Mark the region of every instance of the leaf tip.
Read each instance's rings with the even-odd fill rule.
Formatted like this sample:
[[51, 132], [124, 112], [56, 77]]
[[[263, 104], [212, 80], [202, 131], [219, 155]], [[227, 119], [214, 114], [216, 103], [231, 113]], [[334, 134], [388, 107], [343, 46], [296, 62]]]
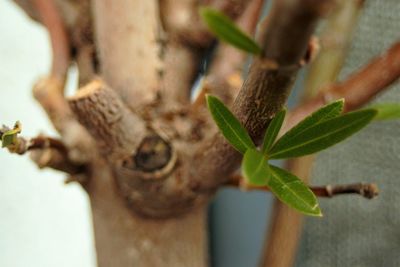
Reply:
[[319, 209], [319, 205], [318, 207], [315, 214], [313, 214], [313, 216], [322, 218], [323, 216], [323, 214], [320, 208]]
[[211, 109], [211, 105], [217, 101], [218, 101], [218, 98], [212, 95], [208, 94], [206, 94], [205, 97], [208, 109]]

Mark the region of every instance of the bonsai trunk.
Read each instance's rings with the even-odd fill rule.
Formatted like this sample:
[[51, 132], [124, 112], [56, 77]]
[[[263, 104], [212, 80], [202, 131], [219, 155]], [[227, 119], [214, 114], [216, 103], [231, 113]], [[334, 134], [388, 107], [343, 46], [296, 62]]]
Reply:
[[207, 266], [207, 212], [204, 206], [198, 208], [184, 215], [169, 219], [147, 219], [132, 215], [132, 211], [126, 206], [117, 189], [111, 171], [103, 164], [99, 163], [94, 166], [93, 181], [89, 188], [92, 211], [98, 267], [153, 266], [175, 266], [179, 267], [196, 266]]
[[[35, 95], [60, 133], [67, 148], [57, 162], [49, 161], [41, 165], [60, 169], [67, 162], [82, 165], [85, 173], [71, 173], [86, 189], [91, 202], [98, 263], [100, 267], [153, 266], [207, 266], [206, 206], [214, 193], [228, 182], [232, 174], [240, 165], [241, 155], [225, 141], [217, 131], [204, 106], [194, 107], [189, 98], [191, 87], [206, 49], [211, 48], [213, 39], [199, 19], [198, 8], [203, 1], [192, 0], [174, 1], [94, 0], [90, 1], [60, 0], [35, 0], [33, 8], [31, 1], [15, 0], [35, 19], [39, 18], [48, 28], [53, 45], [53, 68], [49, 78], [35, 88]], [[228, 90], [229, 99], [234, 99], [232, 109], [255, 141], [259, 140], [272, 118], [284, 105], [292, 85], [306, 55], [310, 38], [320, 17], [326, 13], [333, 1], [329, 0], [279, 0], [274, 3], [268, 19], [260, 25], [259, 42], [263, 52], [254, 59], [247, 78], [238, 94]], [[247, 21], [248, 31], [254, 31], [262, 1], [207, 0], [203, 2], [218, 8], [230, 17]], [[75, 96], [65, 99], [63, 92], [63, 83], [71, 60], [70, 55], [77, 61], [81, 83], [87, 84], [79, 89]], [[215, 62], [214, 79], [227, 84], [229, 74], [237, 72], [238, 62], [223, 70]], [[230, 53], [219, 61], [245, 61], [245, 57]], [[54, 1], [59, 10], [51, 6]], [[215, 91], [227, 89], [223, 86]], [[69, 121], [68, 127], [62, 122]], [[93, 20], [87, 14], [93, 14]]]

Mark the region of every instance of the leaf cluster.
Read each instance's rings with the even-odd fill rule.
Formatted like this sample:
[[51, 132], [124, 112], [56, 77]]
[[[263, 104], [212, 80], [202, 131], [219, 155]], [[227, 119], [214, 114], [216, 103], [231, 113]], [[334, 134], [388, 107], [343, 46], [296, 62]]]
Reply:
[[268, 159], [285, 159], [303, 156], [315, 153], [337, 144], [360, 130], [373, 120], [377, 113], [376, 109], [366, 109], [342, 114], [344, 103], [343, 99], [334, 102], [325, 106], [311, 114], [279, 138], [279, 133], [284, 121], [286, 110], [282, 110], [272, 119], [266, 130], [261, 148], [259, 151], [246, 130], [239, 121], [218, 98], [208, 95], [207, 102], [209, 110], [221, 133], [234, 148], [244, 155], [242, 162], [242, 173], [248, 183], [259, 186], [268, 186], [273, 193], [283, 202], [293, 208], [305, 214], [315, 216], [322, 216], [316, 197], [306, 184], [293, 174], [283, 169], [269, 164]]
[[[282, 136], [277, 138], [285, 118], [286, 111], [282, 110], [272, 120], [266, 130], [261, 148], [258, 150], [246, 130], [224, 104], [214, 96], [207, 96], [208, 107], [214, 119], [222, 134], [235, 149], [243, 154], [242, 169], [243, 175], [248, 183], [259, 186], [268, 186], [273, 193], [283, 202], [302, 213], [315, 216], [321, 216], [321, 212], [314, 194], [299, 178], [285, 170], [269, 164], [268, 159], [284, 159], [298, 157], [315, 153], [332, 146], [342, 141], [360, 130], [373, 120], [383, 120], [400, 118], [400, 105], [396, 103], [376, 105], [372, 108], [348, 113], [342, 115], [344, 100], [339, 100], [323, 107], [306, 118]], [[237, 48], [255, 55], [260, 55], [262, 50], [256, 42], [237, 27], [229, 18], [219, 11], [205, 7], [200, 9], [200, 14], [212, 33], [222, 40]]]

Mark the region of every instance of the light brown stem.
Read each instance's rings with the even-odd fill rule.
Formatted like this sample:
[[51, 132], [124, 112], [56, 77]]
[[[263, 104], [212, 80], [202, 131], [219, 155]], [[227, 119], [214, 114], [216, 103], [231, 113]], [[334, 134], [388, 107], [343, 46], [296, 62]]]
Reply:
[[60, 151], [61, 152], [66, 154], [68, 150], [67, 148], [62, 141], [57, 139], [43, 136], [39, 136], [34, 138], [28, 139], [21, 137], [17, 137], [17, 141], [16, 142], [17, 146], [12, 148], [12, 152], [15, 153], [22, 155], [29, 151], [40, 149], [52, 148]]
[[400, 41], [393, 45], [383, 54], [373, 59], [365, 66], [358, 71], [349, 76], [345, 81], [332, 84], [322, 89], [322, 91], [293, 110], [290, 113], [284, 127], [286, 130], [291, 128], [308, 115], [319, 108], [328, 103], [340, 98], [345, 98], [345, 111], [350, 111], [358, 108], [369, 102], [378, 94], [385, 90], [392, 84], [398, 80], [400, 76]]
[[24, 3], [25, 8], [32, 8], [38, 15], [41, 21], [48, 29], [51, 41], [53, 54], [51, 73], [48, 78], [43, 78], [37, 82], [33, 89], [33, 95], [47, 113], [56, 130], [61, 134], [68, 149], [69, 153], [68, 157], [73, 161], [79, 163], [87, 163], [92, 156], [93, 151], [91, 138], [85, 130], [75, 119], [64, 98], [64, 86], [70, 62], [70, 47], [67, 32], [63, 20], [54, 0], [33, 0], [32, 5]]
[[36, 163], [39, 168], [49, 168], [63, 172], [72, 175], [83, 174], [87, 173], [88, 169], [87, 170], [87, 165], [83, 164], [78, 164], [70, 160], [68, 154], [58, 148], [52, 147], [47, 148], [42, 148], [30, 149], [30, 156], [32, 160]]
[[318, 55], [314, 63], [311, 65], [306, 78], [305, 85], [306, 94], [309, 96], [314, 96], [319, 90], [321, 88], [336, 80], [341, 69], [351, 43], [354, 30], [357, 26], [357, 22], [363, 6], [364, 0], [338, 0], [335, 8], [327, 19], [327, 23], [319, 37], [322, 50]]
[[92, 139], [86, 130], [77, 122], [62, 93], [64, 85], [63, 81], [56, 77], [50, 77], [46, 78], [43, 78], [36, 83], [33, 89], [33, 94], [36, 99], [41, 105], [46, 112], [55, 129], [60, 133], [63, 138], [63, 141], [69, 150], [69, 156], [73, 161], [81, 163], [86, 163], [93, 157], [95, 149], [94, 148], [94, 144]]
[[159, 25], [159, 16], [158, 1], [154, 0], [139, 1], [125, 0], [113, 1], [115, 0], [94, 0], [92, 4], [94, 14], [95, 32], [100, 60], [101, 73], [106, 83], [110, 85], [120, 96], [130, 109], [135, 109], [151, 102], [156, 98], [156, 94], [159, 89], [159, 71], [163, 68], [159, 56], [159, 43], [157, 42]]
[[64, 23], [54, 1], [55, 0], [33, 0], [34, 5], [40, 17], [41, 21], [47, 29], [49, 33], [50, 37], [53, 56], [51, 71], [52, 75], [53, 75], [61, 79], [64, 79], [70, 63], [70, 50], [68, 36], [65, 28]]
[[[312, 33], [318, 19], [325, 11], [327, 4], [331, 4], [331, 1], [275, 1], [270, 15], [268, 25], [261, 26], [260, 38], [263, 51], [263, 57], [254, 59], [249, 74], [233, 105], [233, 112], [239, 119], [257, 143], [272, 117], [283, 107], [299, 68], [299, 62], [304, 56]], [[212, 189], [226, 182], [227, 176], [237, 169], [241, 159], [241, 155], [227, 143], [219, 133], [205, 142], [196, 155], [194, 161], [200, 163], [193, 167], [193, 179], [198, 181], [201, 189]]]
[[165, 49], [165, 67], [163, 71], [162, 88], [161, 88], [163, 103], [168, 108], [177, 108], [175, 107], [171, 107], [171, 105], [187, 104], [189, 101], [192, 84], [198, 72], [201, 57], [200, 56], [200, 51], [184, 45], [176, 40], [170, 40]]

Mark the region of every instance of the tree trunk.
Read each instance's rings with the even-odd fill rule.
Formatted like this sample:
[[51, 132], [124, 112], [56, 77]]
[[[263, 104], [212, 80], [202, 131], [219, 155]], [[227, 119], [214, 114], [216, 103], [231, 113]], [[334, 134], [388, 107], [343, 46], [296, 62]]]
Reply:
[[203, 206], [191, 212], [176, 218], [166, 219], [147, 219], [136, 216], [128, 209], [116, 187], [112, 173], [104, 164], [98, 163], [94, 169], [93, 178], [89, 188], [92, 211], [98, 266], [102, 267], [153, 266], [200, 266], [207, 266], [207, 208]]

